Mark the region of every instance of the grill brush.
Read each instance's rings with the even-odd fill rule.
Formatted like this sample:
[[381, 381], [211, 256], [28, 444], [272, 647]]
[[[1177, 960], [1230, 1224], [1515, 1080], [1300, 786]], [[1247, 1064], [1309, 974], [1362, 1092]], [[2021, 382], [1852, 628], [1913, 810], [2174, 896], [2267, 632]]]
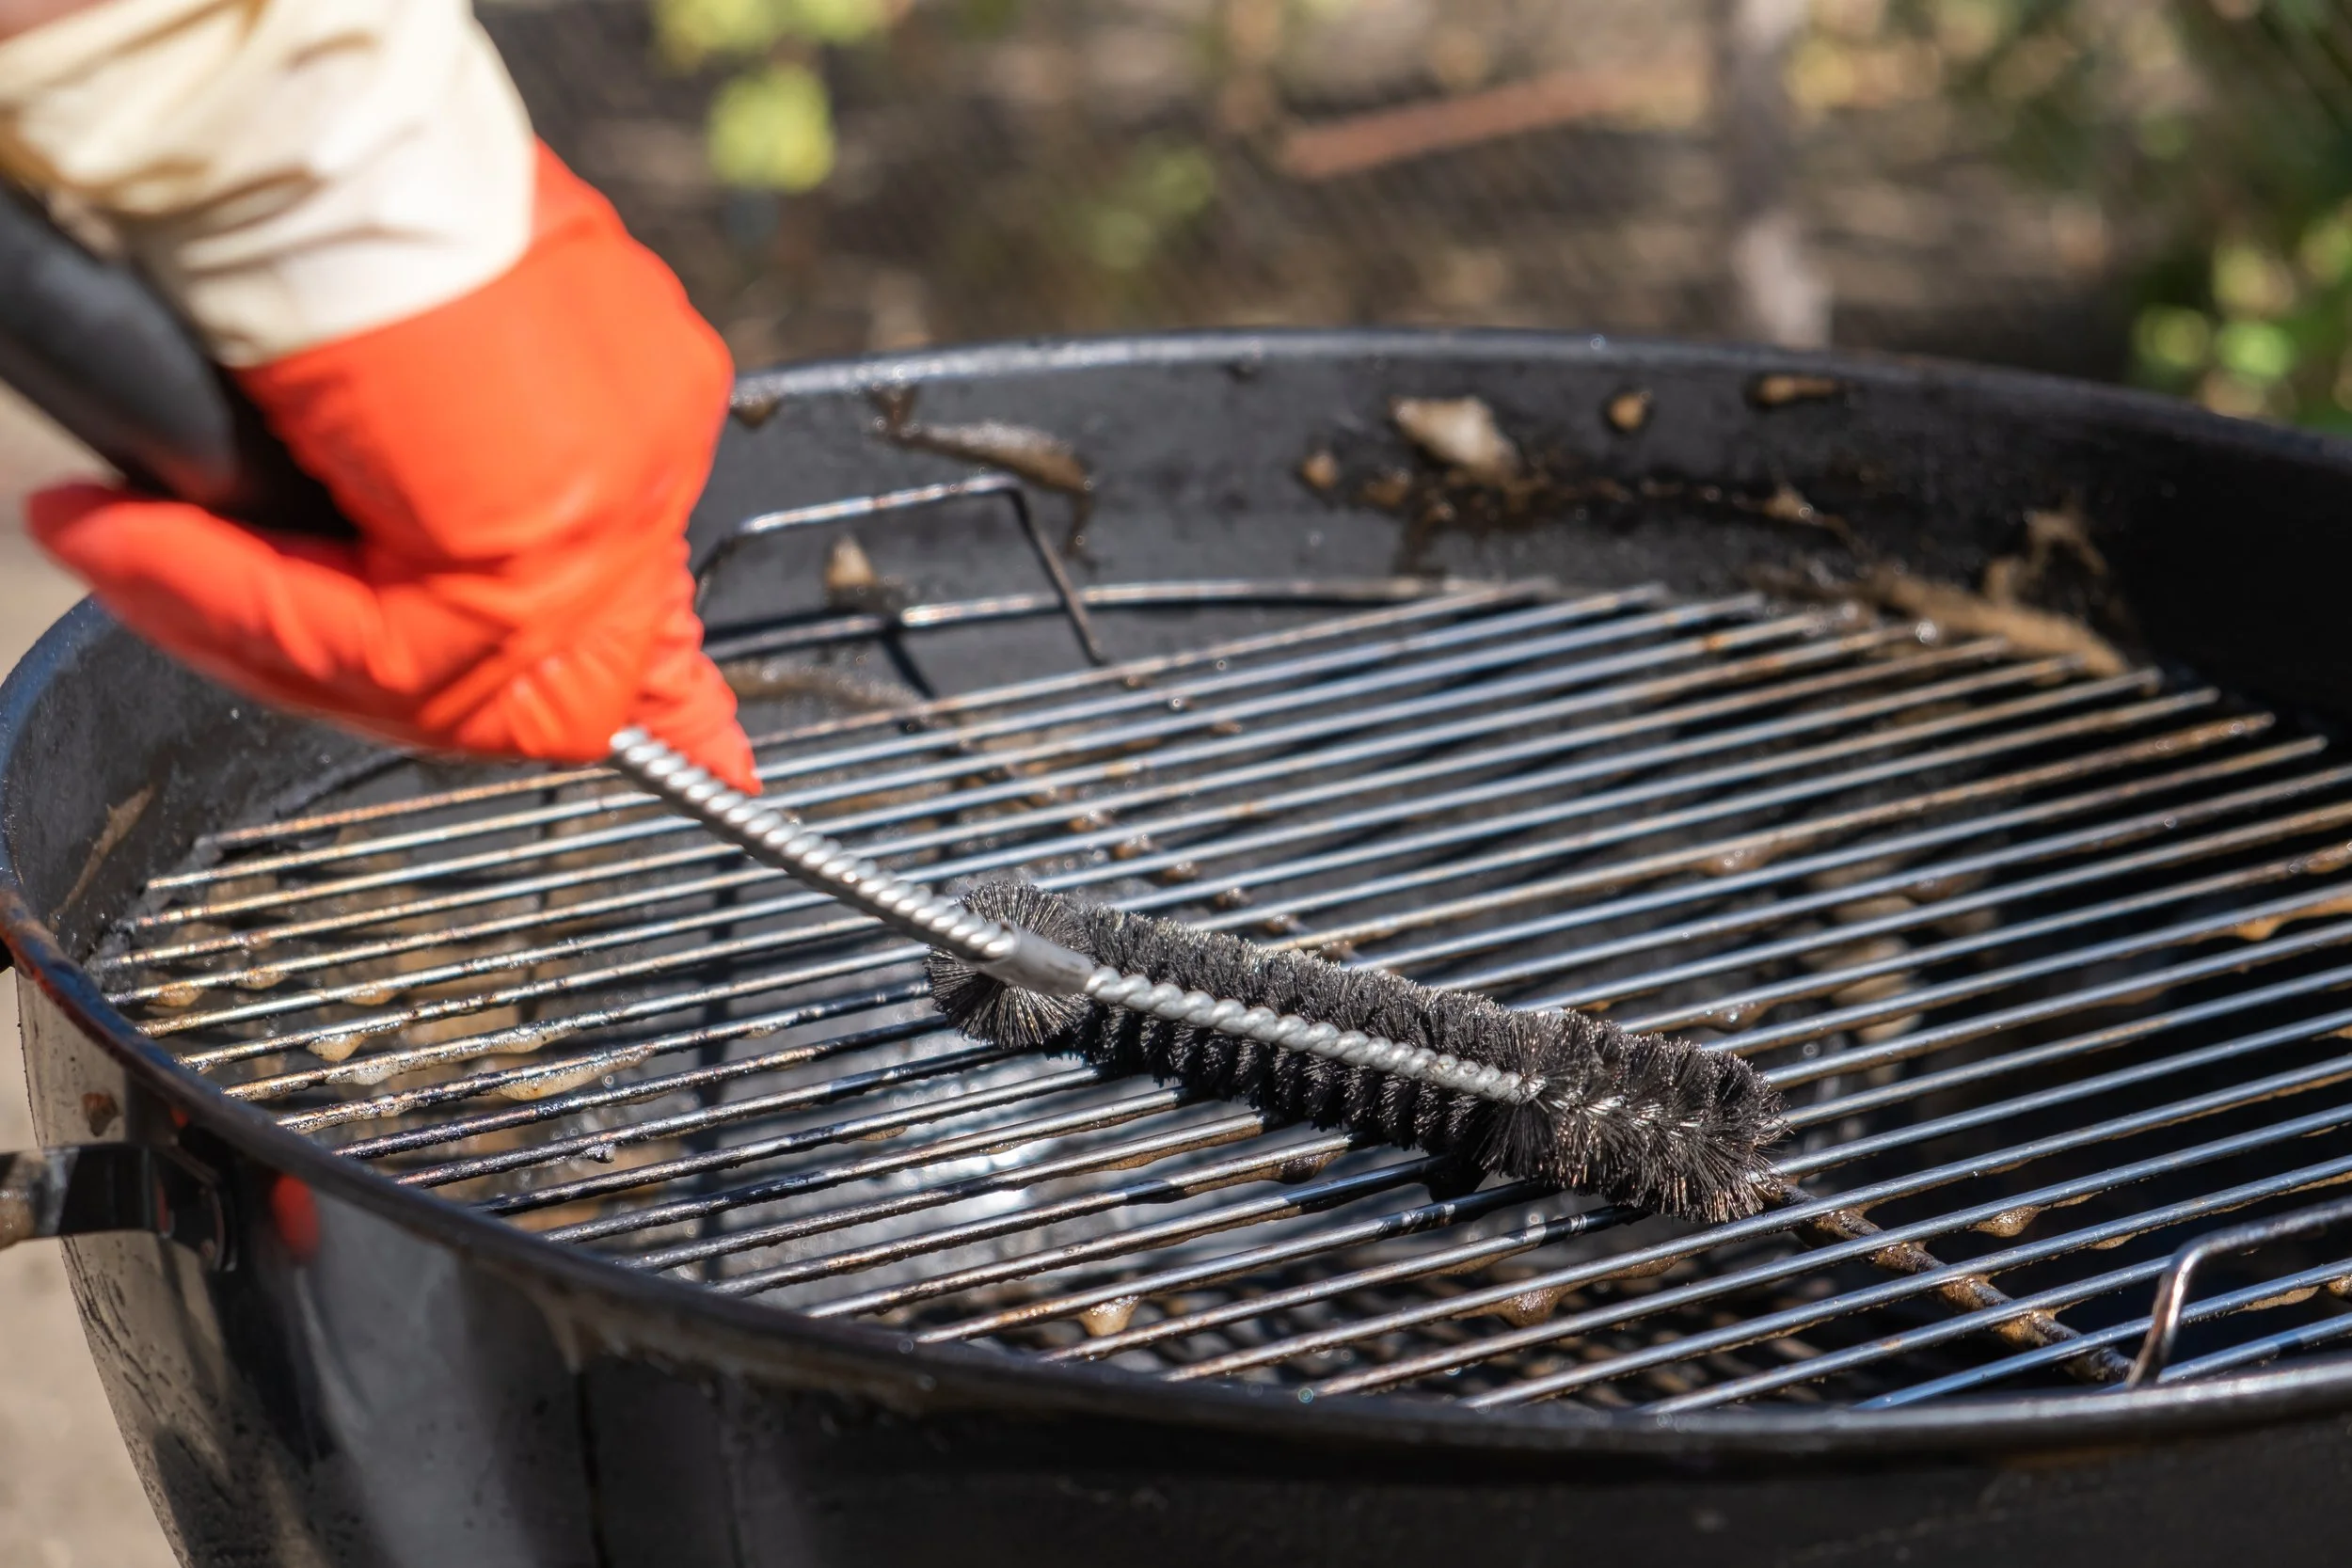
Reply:
[[1109, 1071], [1145, 1070], [1203, 1095], [1246, 1101], [1284, 1120], [1302, 1119], [1464, 1159], [1486, 1172], [1541, 1179], [1678, 1217], [1715, 1223], [1756, 1212], [1779, 1189], [1763, 1154], [1784, 1131], [1777, 1096], [1744, 1060], [1681, 1038], [1630, 1032], [1578, 1011], [1517, 1012], [1476, 994], [1435, 990], [1379, 970], [1341, 966], [1160, 919], [1093, 907], [1018, 882], [979, 883], [960, 903], [900, 879], [765, 802], [729, 787], [642, 730], [614, 736], [613, 768], [758, 860], [930, 946], [932, 997], [951, 1023], [976, 1037], [1023, 1050], [1077, 1053]]
[[[1682, 1217], [1717, 1221], [1756, 1212], [1777, 1189], [1761, 1152], [1782, 1131], [1776, 1097], [1742, 1060], [1574, 1013], [1518, 1014], [1477, 996], [1436, 991], [1376, 971], [1346, 969], [1166, 922], [1092, 909], [1020, 885], [981, 887], [963, 905], [898, 879], [766, 803], [731, 789], [641, 730], [613, 736], [612, 766], [755, 858], [930, 946], [935, 997], [950, 1020], [977, 1036], [1024, 1049], [1078, 1053], [1101, 1067], [1141, 1067], [1200, 1093], [1250, 1101], [1269, 1112], [1466, 1158], [1484, 1170], [1552, 1180]], [[321, 488], [294, 466], [234, 386], [134, 271], [86, 253], [10, 193], [0, 192], [0, 269], [17, 285], [0, 293], [0, 374], [140, 483], [253, 522], [319, 533], [348, 531]]]

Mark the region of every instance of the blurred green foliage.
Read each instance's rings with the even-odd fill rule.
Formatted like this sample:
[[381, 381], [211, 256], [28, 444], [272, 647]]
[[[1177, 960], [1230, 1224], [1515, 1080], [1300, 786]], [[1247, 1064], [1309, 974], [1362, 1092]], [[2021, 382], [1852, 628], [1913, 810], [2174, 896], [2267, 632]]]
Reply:
[[657, 44], [671, 64], [690, 70], [710, 59], [763, 55], [783, 43], [850, 44], [871, 39], [885, 29], [893, 18], [882, 0], [655, 0], [653, 9]]
[[[650, 0], [657, 50], [663, 63], [677, 71], [714, 69], [723, 73], [709, 103], [706, 131], [707, 162], [722, 183], [741, 190], [795, 194], [820, 188], [835, 170], [839, 150], [834, 101], [827, 85], [829, 55], [863, 49], [880, 68], [872, 77], [891, 90], [890, 53], [895, 45], [935, 59], [931, 43], [1002, 37], [1021, 24], [1025, 0], [947, 0], [919, 7], [907, 0]], [[1104, 274], [1109, 286], [1143, 269], [1216, 202], [1219, 185], [1216, 158], [1200, 141], [1164, 135], [1148, 138], [1102, 174], [1058, 195], [1043, 231], [1034, 237]], [[1354, 0], [1275, 0], [1275, 5], [1327, 9]]]
[[1976, 114], [2014, 167], [2055, 187], [2081, 194], [2131, 231], [2136, 265], [2119, 283], [2132, 294], [2132, 378], [2228, 413], [2352, 431], [2352, 11], [2338, 0], [1890, 0], [1888, 21], [1938, 47], [1943, 92]]
[[[1956, 166], [1991, 155], [2049, 196], [2048, 216], [2004, 222], [2003, 245], [2042, 245], [2033, 265], [2124, 302], [2132, 378], [2224, 411], [2352, 430], [2352, 0], [1807, 0], [1811, 24], [1789, 57], [1787, 82], [1798, 114], [1827, 136], [1901, 134]], [[924, 100], [977, 40], [1029, 45], [1022, 60], [1055, 60], [1081, 9], [1091, 22], [1149, 9], [1161, 37], [1182, 30], [1180, 106], [1140, 115], [1107, 137], [1077, 93], [1038, 93], [1012, 126], [1024, 150], [990, 175], [990, 200], [914, 267], [951, 266], [973, 277], [1051, 277], [1071, 300], [1100, 301], [1106, 321], [1220, 244], [1207, 220], [1228, 195], [1245, 190], [1284, 119], [1288, 58], [1361, 0], [1060, 0], [1059, 9], [1040, 0], [648, 0], [662, 61], [715, 78], [705, 135], [708, 166], [730, 188], [790, 194], [825, 188], [843, 162], [837, 115]], [[1433, 81], [1447, 28], [1467, 29], [1438, 8], [1422, 17]], [[870, 181], [833, 187], [843, 212], [873, 200]]]
[[2337, 431], [2352, 431], [2352, 15], [2323, 0], [2206, 0], [2180, 8], [2178, 24], [2206, 91], [2183, 124], [2178, 155], [2181, 187], [2190, 195], [2172, 250], [2146, 276], [2134, 336], [2135, 375], [2149, 386], [2190, 394], [2224, 412], [2276, 418]]
[[1216, 198], [1216, 166], [1206, 150], [1195, 144], [1162, 137], [1138, 146], [1105, 189], [1087, 195], [1069, 222], [1083, 236], [1086, 252], [1098, 265], [1115, 273], [1131, 273], [1145, 265], [1170, 236], [1205, 212]]
[[808, 191], [822, 183], [834, 166], [836, 147], [829, 99], [822, 79], [805, 66], [787, 61], [730, 78], [714, 93], [707, 129], [707, 158], [721, 182], [738, 188]]
[[885, 0], [652, 0], [656, 47], [674, 69], [690, 70], [723, 62], [734, 71], [712, 95], [706, 131], [708, 162], [722, 182], [745, 189], [802, 192], [819, 186], [835, 167], [836, 141], [832, 106], [820, 68], [822, 48], [859, 45], [880, 39], [893, 23], [895, 10]]

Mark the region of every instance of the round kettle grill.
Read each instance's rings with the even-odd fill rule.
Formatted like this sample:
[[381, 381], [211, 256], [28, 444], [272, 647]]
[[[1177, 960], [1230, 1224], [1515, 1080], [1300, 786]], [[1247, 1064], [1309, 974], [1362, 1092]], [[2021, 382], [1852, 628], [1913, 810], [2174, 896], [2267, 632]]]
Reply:
[[[63, 1243], [118, 1419], [190, 1561], [558, 1563], [1414, 1561], [1469, 1538], [1514, 1561], [1575, 1545], [1667, 1559], [2072, 1561], [2091, 1544], [2202, 1560], [2261, 1520], [2273, 1549], [2322, 1540], [2352, 1464], [2351, 1006], [2352, 771], [2331, 736], [2352, 684], [2332, 600], [2352, 467], [2334, 445], [2124, 394], [1990, 372], [1518, 334], [1316, 334], [1034, 344], [799, 369], [747, 379], [695, 525], [713, 652], [738, 682], [771, 794], [925, 881], [1009, 875], [1530, 1006], [1573, 1005], [1747, 1053], [1789, 1099], [1784, 1202], [1727, 1227], [1692, 1227], [957, 1037], [930, 1010], [915, 953], [671, 816], [600, 770], [475, 769], [388, 753], [225, 696], [82, 609], [42, 641], [0, 698], [0, 879], [43, 1145], [8, 1165], [0, 1219]], [[1476, 399], [1519, 452], [1506, 472], [1448, 468], [1399, 432], [1394, 399]]]

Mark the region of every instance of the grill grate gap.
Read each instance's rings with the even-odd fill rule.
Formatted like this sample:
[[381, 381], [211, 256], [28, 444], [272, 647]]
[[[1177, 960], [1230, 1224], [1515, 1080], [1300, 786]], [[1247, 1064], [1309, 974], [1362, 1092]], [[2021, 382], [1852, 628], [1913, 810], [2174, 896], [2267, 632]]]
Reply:
[[[1315, 1395], [1402, 1391], [1494, 1410], [1542, 1400], [1673, 1412], [1749, 1401], [1890, 1406], [1993, 1387], [2077, 1386], [2136, 1346], [2162, 1261], [2184, 1238], [2351, 1177], [2352, 764], [2223, 695], [1853, 614], [1523, 581], [1308, 610], [1309, 585], [1280, 585], [1294, 618], [1270, 632], [883, 712], [805, 718], [760, 736], [762, 775], [827, 830], [927, 880], [1020, 871], [1052, 886], [1533, 1006], [1581, 1005], [1750, 1054], [1791, 1099], [1790, 1205], [1710, 1231], [1675, 1226], [1521, 1183], [1465, 1193], [1439, 1162], [961, 1040], [930, 1015], [915, 951], [671, 818], [593, 768], [321, 807], [212, 834], [94, 964], [120, 1006], [221, 1088], [388, 1175], [639, 1268], [807, 1313], [1177, 1380], [1244, 1377]], [[2179, 1379], [2328, 1349], [2352, 1333], [2352, 1265], [2321, 1243], [2195, 1305]], [[1089, 594], [1104, 623], [1166, 595], [1136, 585]], [[1248, 601], [1250, 584], [1189, 589], [1194, 605]], [[984, 608], [942, 606], [930, 624], [985, 619]]]

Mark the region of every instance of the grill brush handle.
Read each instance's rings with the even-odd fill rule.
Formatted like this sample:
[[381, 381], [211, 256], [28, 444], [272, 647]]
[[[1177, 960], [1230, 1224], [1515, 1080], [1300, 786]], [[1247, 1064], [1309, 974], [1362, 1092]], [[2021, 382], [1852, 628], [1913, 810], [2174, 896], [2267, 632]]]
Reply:
[[[322, 483], [299, 467], [243, 391], [209, 356], [195, 333], [134, 267], [101, 257], [63, 231], [28, 195], [0, 181], [0, 379], [114, 467], [132, 486], [182, 499], [258, 527], [330, 538], [357, 536]], [[0, 945], [0, 972], [11, 967], [12, 954]]]
[[975, 913], [897, 876], [799, 822], [787, 812], [735, 790], [642, 730], [629, 728], [612, 736], [611, 764], [615, 769], [759, 861], [929, 946], [953, 955], [1012, 985], [1052, 995], [1080, 995], [1097, 966], [1092, 959], [1039, 936]]
[[338, 538], [355, 535], [325, 487], [297, 465], [236, 384], [210, 357], [193, 331], [138, 272], [127, 263], [100, 257], [68, 235], [22, 192], [0, 185], [0, 377], [116, 467], [133, 486], [182, 499], [257, 527]]

